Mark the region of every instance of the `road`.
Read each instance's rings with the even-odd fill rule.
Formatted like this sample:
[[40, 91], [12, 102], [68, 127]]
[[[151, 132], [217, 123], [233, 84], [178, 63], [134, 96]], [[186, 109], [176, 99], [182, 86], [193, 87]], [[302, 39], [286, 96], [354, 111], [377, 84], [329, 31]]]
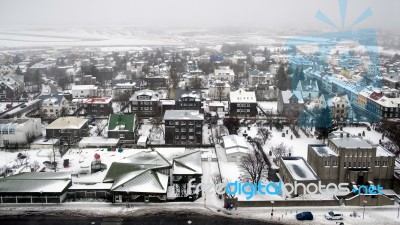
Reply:
[[147, 225], [164, 224], [168, 225], [181, 224], [205, 224], [209, 225], [216, 224], [227, 224], [232, 225], [239, 224], [254, 225], [258, 224], [273, 225], [278, 223], [269, 223], [256, 220], [233, 218], [215, 215], [216, 216], [204, 215], [192, 212], [186, 212], [182, 213], [161, 213], [149, 215], [144, 215], [135, 217], [113, 218], [85, 218], [42, 216], [16, 217], [0, 217], [0, 224], [5, 225], [91, 225], [89, 224], [98, 225], [123, 225], [134, 224]]

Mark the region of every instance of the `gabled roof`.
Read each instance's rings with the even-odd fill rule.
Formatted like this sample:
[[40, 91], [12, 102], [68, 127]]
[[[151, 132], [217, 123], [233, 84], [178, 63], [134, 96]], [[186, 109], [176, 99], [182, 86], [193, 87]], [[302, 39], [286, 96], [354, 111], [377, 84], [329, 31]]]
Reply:
[[38, 193], [42, 192], [45, 193], [58, 193], [62, 192], [71, 185], [71, 177], [70, 173], [60, 172], [31, 172], [27, 173], [22, 173], [1, 179], [0, 180], [0, 193], [29, 193], [33, 192]]
[[178, 157], [173, 160], [173, 174], [176, 175], [187, 175], [198, 174], [202, 174], [201, 157], [201, 151], [194, 151]]
[[136, 120], [136, 115], [134, 114], [113, 114], [109, 116], [108, 127], [108, 131], [128, 131], [132, 132], [135, 130]]
[[223, 137], [224, 149], [225, 147], [226, 154], [241, 153], [249, 153], [249, 148], [247, 144], [247, 142], [243, 136], [235, 135], [228, 135]]
[[242, 89], [240, 89], [236, 91], [231, 91], [229, 94], [229, 98], [231, 103], [256, 103], [256, 97], [255, 92], [249, 92]]
[[160, 173], [150, 169], [148, 170], [140, 170], [128, 173], [120, 177], [116, 180], [111, 188], [112, 191], [120, 192], [151, 193], [166, 193], [168, 184], [168, 176]]
[[298, 99], [298, 103], [303, 104], [301, 103], [305, 103], [304, 102], [302, 95], [300, 91], [281, 91], [283, 102], [283, 103], [288, 104], [289, 104], [289, 100], [294, 96]]

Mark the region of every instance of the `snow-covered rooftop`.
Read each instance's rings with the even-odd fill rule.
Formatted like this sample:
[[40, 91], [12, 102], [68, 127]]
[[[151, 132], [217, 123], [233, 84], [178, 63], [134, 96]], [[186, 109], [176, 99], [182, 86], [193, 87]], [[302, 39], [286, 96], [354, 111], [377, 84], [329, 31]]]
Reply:
[[231, 103], [257, 103], [256, 98], [255, 92], [248, 92], [242, 89], [238, 89], [240, 90], [230, 92], [229, 97]]
[[202, 114], [197, 110], [166, 110], [164, 116], [164, 120], [204, 120], [204, 115]]
[[286, 167], [291, 175], [292, 175], [293, 179], [298, 180], [306, 181], [313, 180], [318, 180], [318, 178], [316, 174], [312, 169], [305, 161], [302, 157], [288, 157], [284, 158], [281, 159], [283, 163]]
[[60, 117], [47, 126], [46, 129], [79, 129], [83, 127], [88, 121], [88, 119], [81, 118], [75, 117]]

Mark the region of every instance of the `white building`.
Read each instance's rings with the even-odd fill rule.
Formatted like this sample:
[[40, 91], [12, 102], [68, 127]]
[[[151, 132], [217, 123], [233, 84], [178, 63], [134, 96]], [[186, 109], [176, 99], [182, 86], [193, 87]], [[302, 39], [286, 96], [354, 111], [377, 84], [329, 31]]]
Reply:
[[0, 140], [0, 146], [2, 147], [11, 145], [26, 145], [42, 134], [41, 119], [0, 119], [0, 133], [1, 131]]
[[245, 156], [250, 153], [250, 147], [248, 143], [244, 137], [243, 136], [235, 135], [227, 135], [222, 138], [223, 140], [223, 146], [225, 150], [227, 158], [228, 161], [233, 162], [240, 162], [241, 157]]
[[235, 75], [233, 70], [228, 66], [224, 67], [220, 67], [217, 69], [215, 69], [213, 78], [217, 80], [225, 81], [229, 81], [230, 83], [234, 82]]
[[215, 100], [224, 100], [228, 99], [228, 96], [230, 92], [230, 86], [228, 82], [226, 81], [222, 81], [218, 80], [211, 84], [209, 85], [208, 98]]
[[47, 118], [56, 118], [60, 117], [63, 111], [64, 110], [65, 110], [69, 107], [69, 103], [67, 99], [62, 95], [58, 94], [59, 95], [50, 96], [47, 98], [43, 100], [41, 110], [42, 115]]
[[72, 97], [75, 98], [84, 98], [97, 97], [98, 91], [98, 87], [94, 85], [73, 85], [71, 89]]

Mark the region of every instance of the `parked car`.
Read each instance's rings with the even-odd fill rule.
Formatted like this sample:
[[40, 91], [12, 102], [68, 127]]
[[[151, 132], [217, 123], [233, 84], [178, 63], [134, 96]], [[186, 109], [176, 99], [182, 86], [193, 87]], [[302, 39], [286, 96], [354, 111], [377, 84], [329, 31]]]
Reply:
[[307, 211], [305, 212], [303, 212], [296, 214], [296, 219], [299, 220], [313, 220], [313, 214], [311, 212]]
[[343, 214], [338, 212], [332, 211], [330, 211], [325, 215], [326, 219], [331, 220], [343, 220]]

